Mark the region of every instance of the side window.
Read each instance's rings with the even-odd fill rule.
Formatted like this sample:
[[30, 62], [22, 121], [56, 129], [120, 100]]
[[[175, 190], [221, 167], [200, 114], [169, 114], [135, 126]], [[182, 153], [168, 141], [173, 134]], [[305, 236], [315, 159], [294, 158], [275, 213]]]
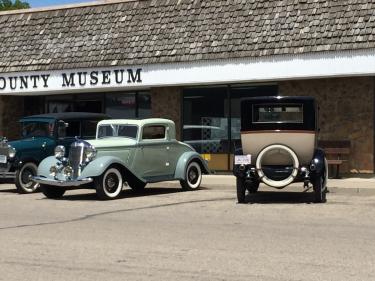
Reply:
[[80, 121], [70, 121], [69, 119], [68, 123], [68, 127], [66, 129], [66, 137], [71, 137], [80, 136]]
[[165, 139], [166, 135], [166, 127], [164, 126], [158, 125], [155, 125], [151, 126], [145, 126], [143, 129], [142, 135], [142, 139], [146, 140], [147, 139]]

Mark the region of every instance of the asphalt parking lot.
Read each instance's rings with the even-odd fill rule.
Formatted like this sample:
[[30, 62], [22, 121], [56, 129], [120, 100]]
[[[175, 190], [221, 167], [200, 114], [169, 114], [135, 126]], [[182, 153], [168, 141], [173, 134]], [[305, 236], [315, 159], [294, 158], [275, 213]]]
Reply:
[[153, 185], [142, 194], [136, 196], [131, 190], [124, 190], [121, 198], [114, 201], [98, 201], [92, 190], [69, 191], [61, 200], [46, 200], [42, 194], [18, 195], [12, 184], [0, 184], [0, 280], [252, 280], [375, 280], [375, 180], [333, 180], [329, 182], [330, 191], [327, 204], [312, 204], [310, 192], [301, 193], [301, 186], [293, 186], [284, 191], [277, 191], [261, 186], [259, 193], [249, 199], [249, 204], [236, 205], [234, 178], [229, 176], [209, 176], [204, 179], [202, 190], [183, 193], [176, 183], [161, 183]]

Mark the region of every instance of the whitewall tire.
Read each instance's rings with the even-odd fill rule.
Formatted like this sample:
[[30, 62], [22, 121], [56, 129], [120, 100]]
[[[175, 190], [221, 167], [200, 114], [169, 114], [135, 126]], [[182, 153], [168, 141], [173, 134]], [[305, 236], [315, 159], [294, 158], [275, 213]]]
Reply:
[[99, 198], [103, 200], [107, 200], [116, 199], [120, 194], [122, 190], [123, 184], [123, 180], [121, 172], [117, 168], [113, 167], [108, 169], [101, 175], [101, 176], [95, 179], [95, 184], [96, 192]]
[[20, 169], [16, 171], [15, 183], [18, 193], [26, 194], [28, 193], [32, 193], [37, 191], [39, 187], [39, 184], [31, 180], [31, 177], [36, 175], [37, 173], [37, 165], [32, 162], [25, 162]]
[[185, 176], [185, 180], [181, 180], [180, 183], [183, 190], [194, 190], [198, 189], [201, 183], [202, 179], [202, 173], [200, 165], [195, 161], [191, 161], [187, 167]]

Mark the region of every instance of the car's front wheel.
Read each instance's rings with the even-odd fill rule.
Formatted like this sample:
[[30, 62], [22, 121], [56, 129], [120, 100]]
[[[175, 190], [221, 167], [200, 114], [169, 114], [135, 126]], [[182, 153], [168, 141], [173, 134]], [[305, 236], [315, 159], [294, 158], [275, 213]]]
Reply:
[[40, 188], [42, 192], [47, 198], [52, 199], [56, 199], [61, 198], [64, 194], [66, 190], [62, 188], [58, 187], [51, 186], [42, 184], [40, 184]]
[[180, 183], [183, 190], [193, 190], [198, 189], [201, 183], [202, 179], [202, 174], [200, 165], [195, 161], [191, 161], [187, 167], [186, 171], [185, 180], [181, 180]]
[[38, 190], [39, 184], [35, 182], [32, 181], [31, 177], [36, 175], [37, 173], [37, 165], [31, 162], [25, 162], [21, 167], [21, 168], [16, 171], [15, 183], [18, 193], [24, 194], [36, 192]]
[[122, 190], [123, 184], [123, 179], [120, 170], [115, 167], [110, 167], [112, 168], [107, 169], [102, 175], [96, 178], [95, 179], [95, 184], [96, 192], [98, 197], [103, 200], [107, 200], [116, 199], [120, 194]]

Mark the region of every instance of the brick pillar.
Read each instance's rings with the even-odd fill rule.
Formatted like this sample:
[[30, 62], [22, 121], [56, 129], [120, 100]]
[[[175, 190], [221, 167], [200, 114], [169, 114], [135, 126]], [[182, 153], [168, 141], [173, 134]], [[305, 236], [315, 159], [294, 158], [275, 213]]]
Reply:
[[0, 136], [6, 137], [10, 140], [16, 139], [20, 137], [20, 127], [18, 121], [23, 116], [24, 110], [24, 97], [12, 96], [0, 96]]
[[162, 88], [155, 88], [151, 89], [151, 102], [152, 116], [156, 118], [164, 118], [169, 119], [174, 121], [176, 126], [176, 138], [180, 140], [181, 138], [181, 126], [182, 114], [181, 109], [182, 89], [178, 87], [166, 87]]
[[375, 82], [374, 77], [352, 77], [348, 78], [320, 79], [304, 80], [284, 81], [279, 83], [280, 94], [285, 96], [290, 95], [311, 96], [315, 97], [320, 108], [319, 116], [320, 130], [319, 138], [326, 140], [334, 140], [347, 139], [351, 141], [351, 152], [349, 156], [349, 165], [343, 165], [343, 171], [349, 171], [353, 173], [370, 173], [374, 172], [374, 104]]

